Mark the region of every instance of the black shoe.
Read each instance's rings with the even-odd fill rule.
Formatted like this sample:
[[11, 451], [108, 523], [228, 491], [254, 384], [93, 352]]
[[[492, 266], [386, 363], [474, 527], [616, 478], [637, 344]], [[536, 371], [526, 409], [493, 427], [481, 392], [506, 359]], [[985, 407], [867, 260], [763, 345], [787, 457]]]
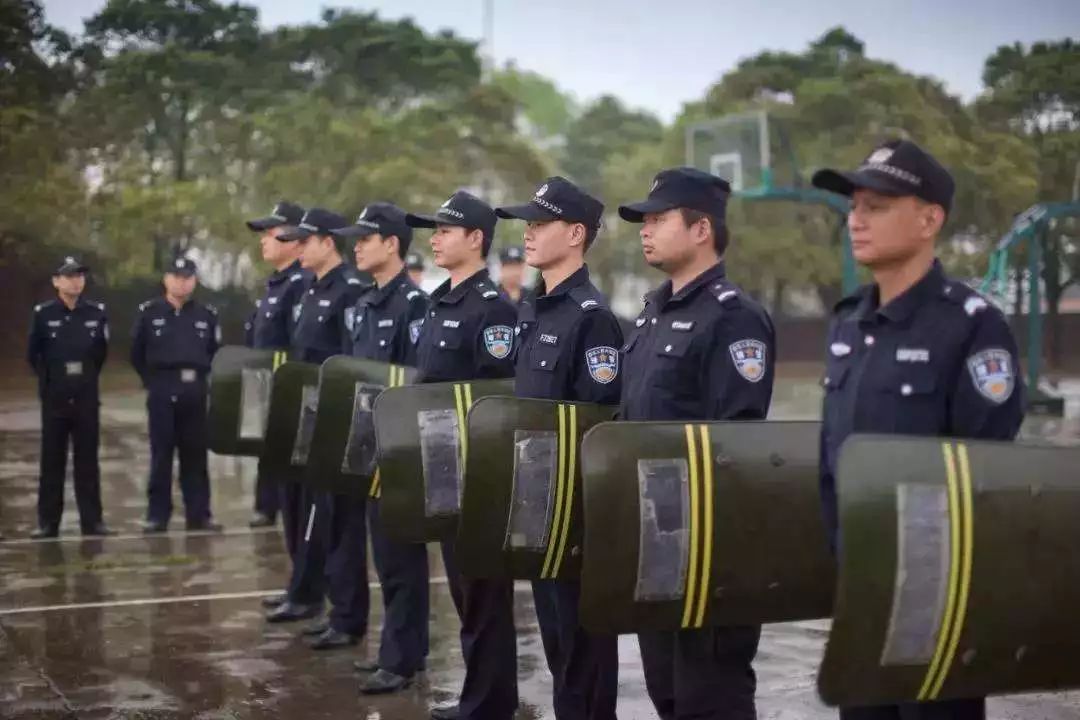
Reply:
[[303, 637], [316, 638], [325, 634], [330, 628], [328, 621], [322, 620], [311, 625], [301, 630], [300, 635]]
[[59, 534], [59, 529], [58, 525], [43, 525], [38, 527], [30, 533], [30, 539], [44, 539], [57, 538]]
[[272, 610], [287, 602], [288, 598], [287, 593], [282, 593], [277, 595], [265, 597], [260, 601], [263, 607], [268, 610]]
[[186, 531], [197, 531], [220, 532], [224, 529], [222, 525], [209, 519], [198, 521], [190, 521], [186, 523]]
[[159, 534], [167, 532], [169, 523], [157, 521], [147, 520], [142, 522], [142, 532], [145, 534]]
[[271, 527], [276, 525], [276, 520], [264, 513], [256, 511], [253, 515], [248, 524], [250, 528], [256, 528]]
[[388, 694], [404, 690], [412, 684], [413, 678], [401, 676], [382, 669], [379, 669], [376, 673], [369, 678], [360, 688], [360, 693], [366, 695]]
[[93, 525], [82, 529], [82, 535], [86, 536], [105, 537], [115, 535], [115, 532], [109, 529], [107, 525], [102, 520]]
[[380, 670], [377, 662], [370, 660], [356, 660], [353, 664], [354, 670], [361, 673], [374, 673]]
[[328, 650], [354, 646], [359, 642], [360, 637], [339, 631], [329, 627], [323, 634], [317, 637], [308, 644], [311, 649], [316, 650]]
[[267, 622], [274, 623], [284, 623], [310, 619], [318, 615], [322, 610], [321, 605], [317, 604], [300, 604], [286, 601], [266, 615]]
[[457, 703], [454, 703], [433, 707], [430, 712], [431, 720], [458, 720], [459, 716], [459, 707]]

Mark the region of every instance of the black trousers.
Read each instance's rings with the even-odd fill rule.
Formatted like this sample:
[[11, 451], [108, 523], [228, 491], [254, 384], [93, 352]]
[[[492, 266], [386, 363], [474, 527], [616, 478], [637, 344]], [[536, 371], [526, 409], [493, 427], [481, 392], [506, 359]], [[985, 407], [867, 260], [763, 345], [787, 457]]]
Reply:
[[616, 635], [605, 635], [586, 632], [579, 624], [580, 583], [576, 581], [546, 580], [533, 580], [534, 602], [546, 658], [553, 678], [553, 704], [557, 720], [615, 720], [618, 685], [618, 639]]
[[298, 514], [292, 572], [287, 593], [291, 602], [302, 604], [321, 604], [325, 597], [326, 588], [327, 532], [326, 526], [330, 521], [330, 509], [329, 496], [325, 493], [315, 491], [298, 484], [300, 514]]
[[189, 383], [183, 388], [164, 383], [150, 385], [147, 400], [151, 454], [147, 519], [153, 522], [168, 523], [172, 513], [172, 471], [174, 454], [179, 456], [179, 481], [185, 507], [185, 516], [188, 523], [204, 522], [210, 518], [210, 493], [207, 458], [207, 397], [204, 382]]
[[40, 526], [59, 526], [62, 517], [64, 497], [64, 484], [69, 444], [72, 448], [74, 489], [82, 531], [89, 531], [102, 520], [102, 507], [100, 495], [99, 440], [99, 414], [100, 402], [96, 390], [52, 395], [46, 390], [42, 396], [41, 416], [42, 424], [38, 502], [38, 520]]
[[513, 612], [513, 581], [502, 579], [476, 579], [461, 576], [453, 546], [453, 540], [441, 542], [443, 557], [452, 596], [462, 621], [460, 636], [465, 666], [465, 678], [459, 700], [459, 717], [463, 720], [512, 720], [518, 706], [516, 635]]
[[985, 699], [963, 699], [937, 702], [917, 703], [908, 703], [900, 705], [851, 708], [841, 708], [839, 715], [842, 720], [985, 720]]
[[256, 477], [254, 500], [254, 511], [263, 514], [272, 521], [276, 521], [278, 514], [281, 509], [281, 498], [282, 490], [279, 483], [259, 472]]
[[327, 500], [330, 510], [329, 521], [325, 526], [327, 533], [327, 558], [326, 563], [327, 593], [332, 605], [328, 620], [333, 629], [355, 636], [366, 634], [370, 604], [370, 597], [367, 573], [367, 519], [365, 498], [333, 494]]
[[638, 634], [648, 694], [662, 720], [682, 720], [686, 718], [717, 720], [756, 720], [755, 704], [756, 676], [752, 666], [760, 638], [761, 626], [744, 626]]
[[399, 543], [388, 538], [380, 516], [380, 500], [373, 498], [367, 498], [368, 524], [371, 536], [373, 560], [381, 586], [384, 608], [384, 619], [378, 655], [378, 667], [405, 677], [410, 677], [424, 667], [429, 648], [429, 570], [426, 544], [420, 543]]

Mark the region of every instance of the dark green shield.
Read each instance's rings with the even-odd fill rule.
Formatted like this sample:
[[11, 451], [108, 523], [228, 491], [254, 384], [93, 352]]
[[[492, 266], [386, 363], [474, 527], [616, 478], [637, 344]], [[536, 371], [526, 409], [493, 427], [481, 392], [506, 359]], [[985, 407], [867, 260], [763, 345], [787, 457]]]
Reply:
[[1076, 519], [1080, 516], [1080, 449], [934, 438], [855, 436], [843, 445], [838, 466], [840, 544], [838, 581], [834, 619], [819, 679], [819, 690], [826, 703], [847, 706], [933, 700], [1080, 687], [1080, 626], [1074, 614], [1080, 605], [1080, 533]]
[[260, 456], [267, 425], [273, 370], [285, 361], [284, 351], [260, 350], [237, 346], [225, 346], [216, 353], [211, 366], [208, 420], [209, 449], [219, 455]]
[[305, 473], [305, 482], [318, 490], [364, 497], [375, 490], [373, 479], [376, 472], [375, 440], [373, 410], [376, 397], [386, 388], [411, 383], [415, 375], [415, 369], [363, 359], [335, 355], [325, 361], [319, 371], [319, 394], [318, 411]]
[[474, 403], [467, 416], [470, 451], [466, 467], [461, 519], [458, 527], [457, 550], [462, 572], [471, 577], [503, 577], [521, 579], [577, 578], [580, 574], [582, 546], [582, 497], [579, 449], [582, 435], [594, 425], [611, 419], [616, 409], [593, 404], [507, 397], [488, 397]]
[[274, 372], [267, 426], [263, 451], [260, 457], [260, 473], [272, 480], [302, 482], [308, 460], [318, 407], [318, 386], [319, 366], [309, 363], [289, 361], [283, 364]]
[[593, 631], [609, 633], [688, 629], [722, 625], [753, 624], [826, 617], [830, 614], [834, 577], [818, 496], [818, 422], [714, 422], [710, 423], [628, 422], [599, 424], [587, 433], [582, 444], [585, 527], [581, 609], [582, 624]]
[[465, 467], [470, 452], [466, 421], [468, 410], [476, 400], [489, 395], [506, 395], [512, 392], [512, 380], [478, 380], [453, 383], [436, 383], [386, 389], [377, 399], [374, 412], [378, 463], [377, 491], [381, 493], [380, 513], [388, 535], [397, 542], [428, 542], [453, 537], [460, 512]]

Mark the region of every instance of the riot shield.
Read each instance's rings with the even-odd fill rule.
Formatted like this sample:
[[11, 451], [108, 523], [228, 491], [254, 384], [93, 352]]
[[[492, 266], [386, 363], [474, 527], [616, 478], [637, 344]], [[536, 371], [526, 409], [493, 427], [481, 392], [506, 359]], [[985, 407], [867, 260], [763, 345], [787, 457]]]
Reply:
[[480, 380], [455, 383], [435, 383], [385, 389], [376, 399], [374, 416], [377, 445], [377, 491], [381, 493], [380, 513], [389, 537], [398, 542], [428, 542], [453, 537], [461, 507], [464, 473], [469, 453], [469, 441], [466, 422], [467, 414], [474, 401], [489, 395], [506, 395], [512, 392], [512, 380]]
[[216, 353], [211, 364], [208, 421], [209, 450], [222, 455], [257, 456], [261, 454], [267, 423], [274, 370], [286, 360], [284, 351], [254, 349], [238, 346], [225, 346]]
[[835, 575], [821, 515], [818, 488], [819, 422], [716, 422], [701, 424], [666, 422], [601, 423], [587, 433], [582, 444], [585, 528], [582, 579], [581, 619], [584, 626], [596, 632], [623, 633], [776, 622], [825, 617], [830, 614]]
[[264, 447], [260, 457], [260, 473], [272, 480], [302, 482], [309, 457], [319, 400], [319, 366], [302, 362], [284, 362], [274, 373]]
[[1080, 449], [996, 442], [856, 435], [844, 443], [838, 465], [840, 543], [839, 570], [834, 619], [819, 678], [819, 690], [826, 703], [847, 706], [933, 700], [1080, 687], [1080, 626], [1073, 614], [1080, 605], [1080, 474]]
[[468, 434], [471, 451], [467, 460], [461, 516], [457, 538], [457, 553], [462, 572], [471, 577], [500, 577], [520, 579], [576, 578], [580, 575], [582, 544], [582, 499], [579, 448], [582, 435], [595, 424], [610, 420], [616, 409], [593, 404], [507, 397], [488, 397], [476, 402], [467, 414]]
[[375, 361], [345, 356], [334, 356], [325, 361], [319, 371], [319, 393], [318, 410], [304, 478], [305, 483], [317, 489], [337, 494], [366, 496], [377, 490], [373, 485], [376, 465], [373, 411], [375, 399], [386, 388], [411, 383], [416, 374], [414, 369]]

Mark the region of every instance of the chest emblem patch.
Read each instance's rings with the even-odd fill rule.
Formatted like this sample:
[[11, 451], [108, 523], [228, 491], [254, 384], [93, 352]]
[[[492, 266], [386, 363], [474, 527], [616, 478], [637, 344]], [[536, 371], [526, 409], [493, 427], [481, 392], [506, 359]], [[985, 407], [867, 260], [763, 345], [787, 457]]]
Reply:
[[601, 384], [608, 384], [616, 378], [618, 373], [618, 352], [615, 348], [608, 346], [599, 346], [587, 350], [585, 354], [588, 371], [593, 380]]
[[355, 308], [349, 307], [344, 309], [344, 321], [346, 329], [351, 333], [356, 325], [356, 315]]
[[292, 311], [292, 318], [294, 323], [298, 321], [300, 317], [302, 310], [302, 303], [298, 303], [293, 306]]
[[736, 369], [743, 378], [754, 383], [759, 382], [765, 376], [766, 362], [766, 347], [763, 342], [755, 339], [743, 339], [729, 345], [729, 351]]
[[979, 352], [969, 357], [966, 364], [974, 384], [979, 393], [995, 404], [1003, 404], [1011, 395], [1015, 386], [1015, 374], [1011, 355], [1006, 350], [999, 348], [991, 348]]
[[495, 325], [484, 329], [483, 334], [486, 349], [491, 356], [500, 360], [506, 358], [512, 350], [514, 333], [510, 326], [502, 325]]
[[424, 322], [424, 318], [421, 318], [410, 322], [408, 326], [410, 339], [411, 343], [415, 345], [418, 341]]

